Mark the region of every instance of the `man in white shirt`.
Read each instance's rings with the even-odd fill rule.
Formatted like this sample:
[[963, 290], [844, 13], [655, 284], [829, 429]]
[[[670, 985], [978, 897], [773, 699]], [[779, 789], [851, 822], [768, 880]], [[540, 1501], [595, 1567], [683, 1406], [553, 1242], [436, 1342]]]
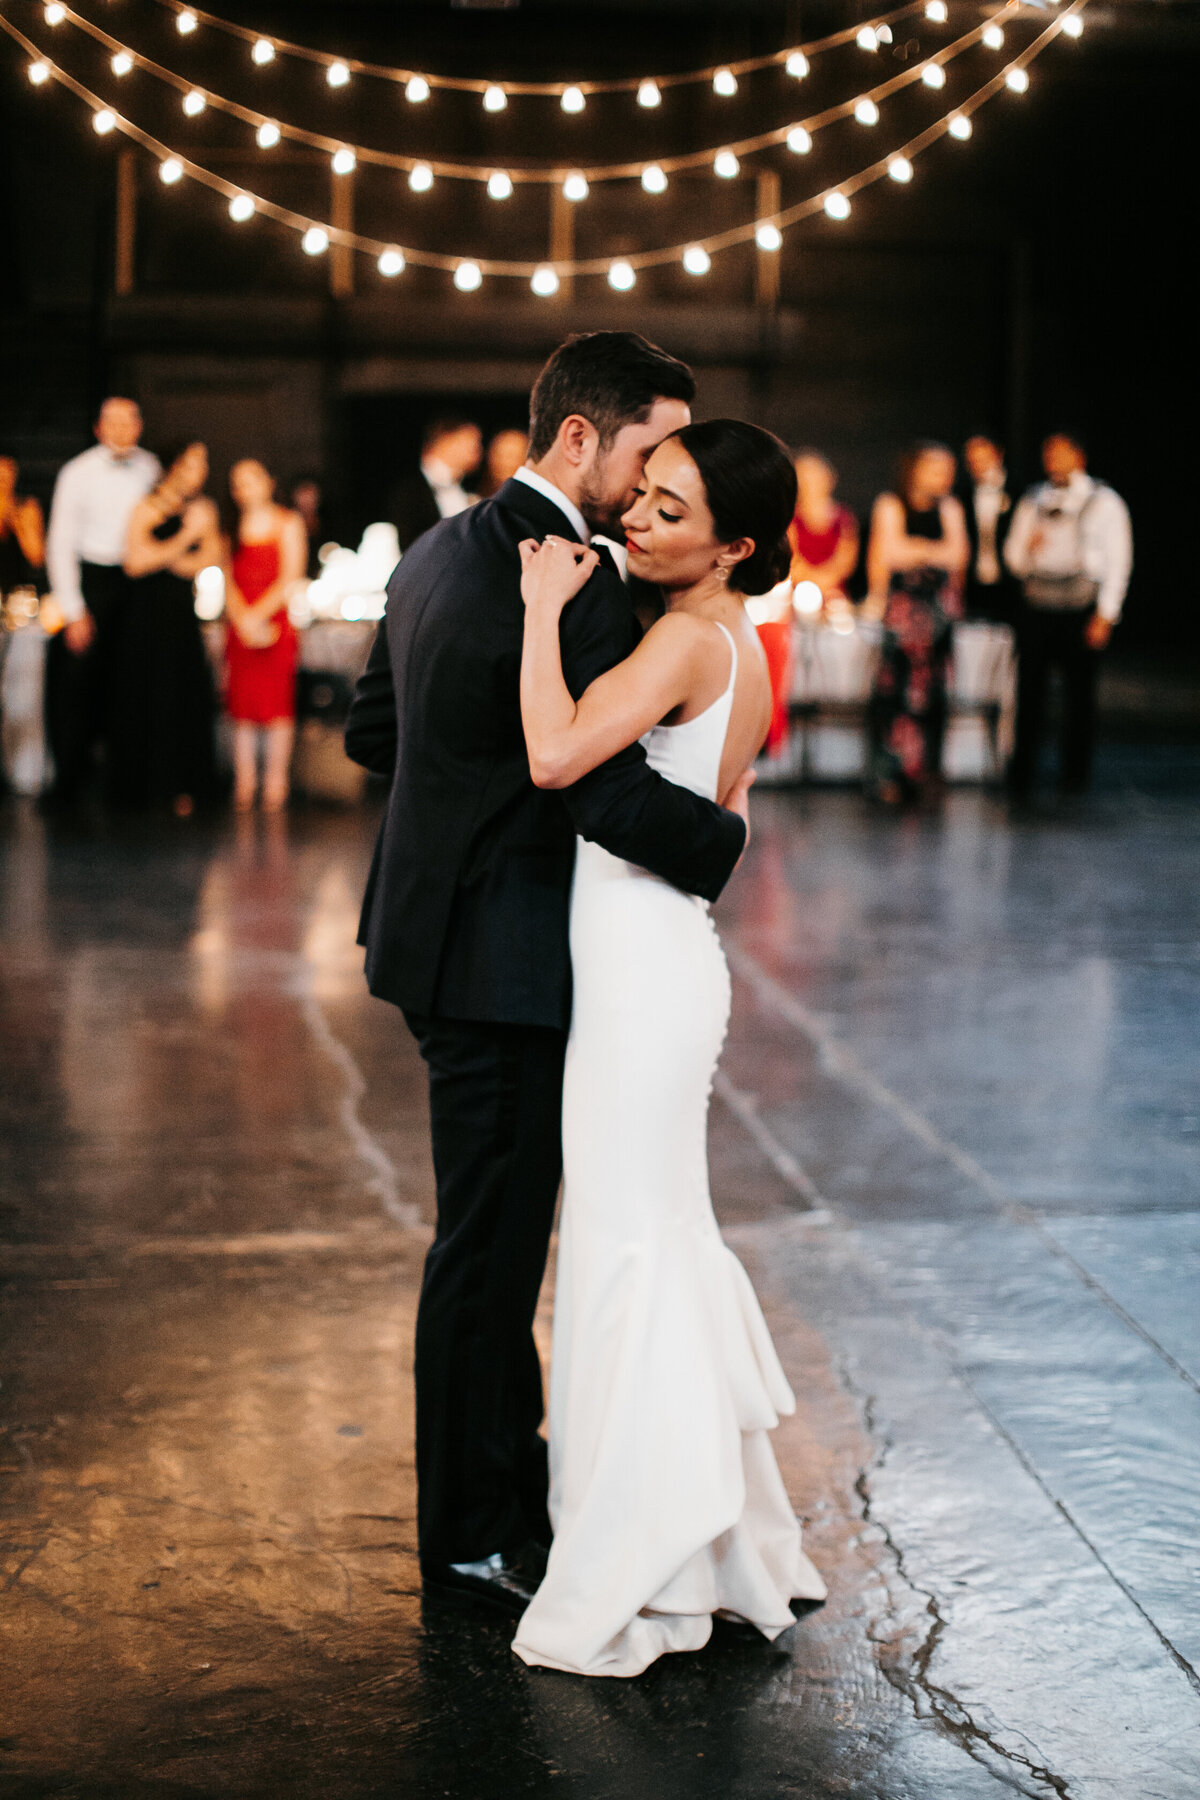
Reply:
[[47, 658], [46, 723], [56, 771], [53, 795], [59, 801], [73, 801], [87, 776], [97, 744], [103, 739], [113, 645], [128, 584], [123, 568], [129, 522], [134, 509], [162, 472], [157, 458], [139, 446], [143, 419], [135, 401], [116, 396], [105, 399], [95, 425], [96, 445], [65, 464], [56, 481], [47, 536], [47, 565], [52, 591], [66, 622]]
[[479, 467], [484, 450], [481, 429], [471, 421], [456, 417], [441, 417], [432, 421], [425, 432], [419, 472], [397, 484], [391, 508], [402, 551], [441, 519], [453, 516], [470, 506], [476, 497], [466, 491], [462, 483]]
[[1041, 449], [1047, 480], [1027, 493], [1018, 504], [1005, 548], [1006, 565], [1021, 583], [1023, 596], [1018, 623], [1019, 670], [1016, 740], [1009, 781], [1015, 798], [1027, 797], [1037, 779], [1049, 680], [1056, 668], [1063, 688], [1059, 778], [1064, 791], [1082, 792], [1088, 786], [1094, 744], [1099, 653], [1105, 649], [1121, 613], [1132, 567], [1132, 537], [1128, 510], [1117, 493], [1088, 474], [1086, 447], [1072, 433], [1058, 432], [1047, 437]]

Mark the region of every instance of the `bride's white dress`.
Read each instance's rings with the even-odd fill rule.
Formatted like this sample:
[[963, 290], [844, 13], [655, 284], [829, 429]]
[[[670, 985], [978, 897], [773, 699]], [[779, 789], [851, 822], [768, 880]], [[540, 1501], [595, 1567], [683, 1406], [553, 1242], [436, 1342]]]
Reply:
[[[705, 903], [583, 841], [579, 842], [570, 921], [574, 1003], [564, 1090], [564, 1194], [559, 1238], [549, 1411], [551, 1550], [546, 1578], [521, 1621], [513, 1648], [526, 1662], [591, 1675], [636, 1676], [663, 1652], [699, 1649], [708, 1641], [715, 1611], [738, 1615], [772, 1638], [793, 1623], [790, 1598], [823, 1599], [825, 1584], [801, 1549], [801, 1535], [766, 1434], [795, 1405], [747, 1275], [719, 1235], [710, 1199], [706, 1147], [707, 1103], [730, 1012], [727, 966]], [[680, 726], [655, 728], [643, 739], [651, 764], [672, 781], [714, 799], [737, 673], [736, 644], [726, 631], [733, 657], [728, 689], [704, 714]]]

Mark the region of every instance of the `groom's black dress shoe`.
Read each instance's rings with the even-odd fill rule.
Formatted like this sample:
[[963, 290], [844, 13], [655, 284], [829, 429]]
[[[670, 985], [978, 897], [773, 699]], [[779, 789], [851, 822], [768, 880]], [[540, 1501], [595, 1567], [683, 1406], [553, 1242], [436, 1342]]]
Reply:
[[422, 1566], [422, 1586], [427, 1594], [471, 1600], [517, 1617], [523, 1613], [544, 1577], [546, 1566], [546, 1550], [531, 1541], [515, 1550], [498, 1552], [486, 1558], [466, 1563], [427, 1564]]

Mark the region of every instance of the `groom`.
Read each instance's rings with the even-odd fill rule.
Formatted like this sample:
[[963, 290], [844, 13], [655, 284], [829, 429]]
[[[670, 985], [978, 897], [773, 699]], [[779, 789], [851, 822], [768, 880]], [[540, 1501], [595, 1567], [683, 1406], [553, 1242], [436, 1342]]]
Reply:
[[[549, 1536], [541, 1374], [532, 1328], [560, 1180], [562, 1075], [571, 1004], [568, 909], [576, 833], [692, 893], [715, 900], [743, 851], [747, 834], [745, 789], [731, 812], [661, 779], [634, 745], [563, 792], [538, 791], [531, 783], [518, 700], [523, 626], [519, 541], [552, 533], [587, 543], [592, 530], [617, 534], [650, 450], [687, 421], [695, 384], [687, 367], [633, 332], [597, 332], [571, 338], [552, 355], [532, 390], [529, 461], [494, 497], [436, 525], [415, 542], [389, 580], [386, 613], [349, 714], [345, 742], [350, 757], [393, 783], [365, 894], [360, 935], [371, 993], [400, 1006], [428, 1067], [437, 1206], [437, 1232], [425, 1264], [416, 1331], [418, 1534], [423, 1587], [460, 1592], [519, 1615], [542, 1579]], [[603, 549], [600, 565], [562, 619], [563, 671], [575, 696], [634, 649], [639, 631], [618, 573]]]

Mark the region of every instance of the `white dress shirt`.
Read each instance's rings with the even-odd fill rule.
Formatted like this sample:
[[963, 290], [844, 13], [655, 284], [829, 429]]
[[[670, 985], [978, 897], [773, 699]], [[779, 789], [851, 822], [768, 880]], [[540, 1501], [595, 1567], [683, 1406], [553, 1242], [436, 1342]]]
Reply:
[[[1132, 536], [1128, 508], [1114, 491], [1082, 471], [1075, 471], [1062, 488], [1047, 481], [1025, 494], [1018, 504], [1005, 548], [1005, 559], [1011, 572], [1021, 580], [1031, 575], [1062, 576], [1081, 574], [1098, 584], [1097, 614], [1113, 625], [1119, 620], [1132, 568]], [[1041, 534], [1036, 551], [1031, 547], [1035, 531]]]
[[977, 550], [974, 575], [981, 585], [994, 585], [1000, 581], [1001, 570], [996, 548], [999, 520], [1010, 504], [1006, 489], [1006, 472], [1001, 468], [989, 472], [988, 476], [974, 485], [972, 498], [977, 535]]
[[450, 468], [435, 457], [424, 457], [421, 462], [421, 472], [431, 489], [441, 517], [445, 518], [457, 515], [471, 506], [475, 497], [467, 493]]
[[515, 472], [513, 479], [523, 482], [550, 501], [562, 512], [584, 545], [590, 544], [591, 534], [583, 515], [571, 500], [558, 488], [528, 466], [523, 466]]
[[80, 565], [83, 561], [112, 567], [124, 560], [130, 518], [135, 507], [155, 483], [162, 471], [157, 457], [138, 447], [122, 458], [99, 444], [68, 461], [59, 472], [54, 489], [47, 538], [47, 567], [53, 593], [67, 622], [82, 618], [86, 611], [80, 583]]

